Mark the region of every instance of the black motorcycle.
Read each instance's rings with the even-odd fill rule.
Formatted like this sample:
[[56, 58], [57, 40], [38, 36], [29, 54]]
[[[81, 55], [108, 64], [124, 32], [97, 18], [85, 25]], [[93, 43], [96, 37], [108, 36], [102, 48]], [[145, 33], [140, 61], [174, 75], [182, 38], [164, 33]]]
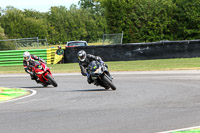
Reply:
[[108, 69], [105, 64], [101, 64], [100, 62], [96, 61], [92, 61], [88, 66], [87, 70], [91, 77], [91, 80], [92, 78], [94, 84], [98, 86], [100, 85], [101, 86], [105, 88], [106, 89], [112, 88], [110, 89], [115, 90], [116, 90], [116, 88], [112, 81], [112, 77], [108, 75], [110, 74], [109, 73]]

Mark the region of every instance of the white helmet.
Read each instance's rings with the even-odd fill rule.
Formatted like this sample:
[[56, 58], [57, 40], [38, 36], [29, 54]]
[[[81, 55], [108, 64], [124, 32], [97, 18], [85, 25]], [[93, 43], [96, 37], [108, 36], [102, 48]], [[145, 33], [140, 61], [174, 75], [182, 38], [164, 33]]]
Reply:
[[86, 56], [86, 52], [83, 50], [82, 50], [78, 52], [77, 55], [79, 60], [83, 62], [84, 60], [85, 62]]
[[29, 52], [27, 51], [26, 50], [23, 54], [24, 59], [27, 61], [29, 61], [31, 58], [31, 56]]

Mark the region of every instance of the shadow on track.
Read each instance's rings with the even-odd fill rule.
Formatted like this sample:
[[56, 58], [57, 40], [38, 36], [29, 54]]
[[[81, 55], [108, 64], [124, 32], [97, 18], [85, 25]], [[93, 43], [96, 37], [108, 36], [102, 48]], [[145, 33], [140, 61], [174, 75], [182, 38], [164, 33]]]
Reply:
[[109, 91], [111, 90], [101, 89], [89, 89], [85, 90], [74, 90], [71, 92], [87, 92], [100, 91]]
[[86, 90], [74, 90], [60, 91], [55, 91], [58, 92], [101, 92], [110, 91], [112, 90], [100, 89], [88, 89]]
[[49, 86], [47, 87], [39, 86], [35, 86], [29, 87], [31, 86], [27, 87], [19, 87], [22, 88], [32, 88], [30, 89], [37, 88], [55, 88], [53, 87]]

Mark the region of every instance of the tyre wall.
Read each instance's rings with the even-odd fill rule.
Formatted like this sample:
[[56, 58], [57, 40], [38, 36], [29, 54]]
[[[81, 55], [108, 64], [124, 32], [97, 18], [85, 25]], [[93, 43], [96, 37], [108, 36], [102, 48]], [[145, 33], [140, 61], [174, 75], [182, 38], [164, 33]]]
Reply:
[[99, 56], [105, 61], [125, 61], [140, 60], [159, 59], [180, 58], [185, 58], [200, 57], [200, 40], [191, 40], [189, 41], [165, 41], [146, 43], [136, 43], [128, 44], [110, 45], [90, 46], [72, 47], [66, 48], [65, 51], [65, 55], [64, 62], [67, 63], [71, 63], [78, 62], [77, 56], [77, 52], [80, 50], [84, 50], [87, 52], [86, 53], [95, 55]]

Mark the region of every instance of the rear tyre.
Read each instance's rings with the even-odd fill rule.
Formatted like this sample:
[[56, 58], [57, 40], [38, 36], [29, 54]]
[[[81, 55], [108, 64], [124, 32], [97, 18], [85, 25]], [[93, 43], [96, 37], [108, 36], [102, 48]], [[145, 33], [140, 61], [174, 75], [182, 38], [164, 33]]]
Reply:
[[53, 80], [53, 76], [52, 78], [49, 74], [47, 75], [46, 76], [46, 77], [51, 83], [54, 87], [57, 87], [58, 85], [54, 79]]
[[107, 76], [103, 76], [103, 80], [110, 86], [112, 90], [116, 90], [116, 89], [115, 85], [112, 83], [113, 82], [109, 80]]

